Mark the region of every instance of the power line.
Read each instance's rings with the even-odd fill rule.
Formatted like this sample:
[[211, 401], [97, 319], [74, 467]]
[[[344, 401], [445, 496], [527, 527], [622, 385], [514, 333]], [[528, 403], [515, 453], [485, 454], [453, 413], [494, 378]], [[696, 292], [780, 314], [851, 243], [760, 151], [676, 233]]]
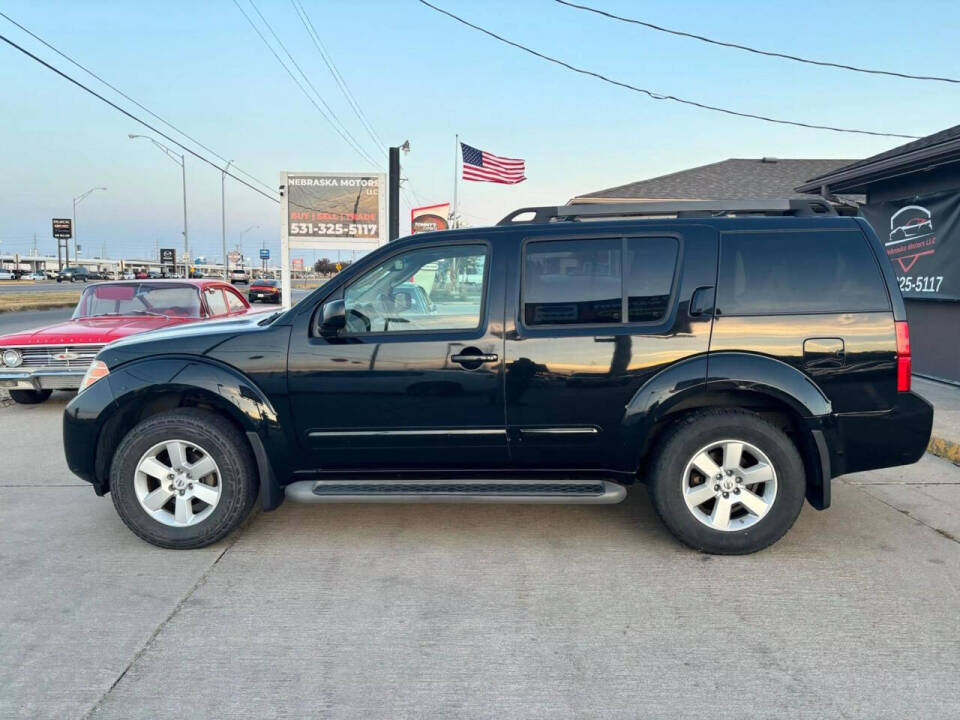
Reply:
[[[362, 159], [378, 167], [382, 167], [366, 153], [345, 128], [341, 130], [337, 123], [342, 124], [307, 77], [278, 37], [252, 0], [248, 0], [277, 42], [326, 108], [326, 113], [319, 105], [303, 84], [290, 69], [242, 7], [237, 0], [233, 0], [234, 4], [283, 68], [305, 96], [318, 112], [335, 131]], [[329, 117], [327, 111], [336, 119], [336, 123]]]
[[844, 128], [793, 121], [728, 109], [678, 97], [674, 95], [659, 93], [610, 78], [600, 73], [580, 68], [507, 39], [424, 0], [417, 0], [422, 4], [494, 39], [542, 59], [577, 73], [593, 77], [613, 85], [646, 95], [655, 100], [667, 100], [729, 115], [754, 119], [777, 124], [837, 132], [896, 138], [917, 139], [919, 136]]
[[367, 160], [376, 166], [382, 167], [379, 162], [372, 157], [350, 132], [313, 84], [309, 77], [303, 70], [289, 51], [283, 42], [276, 33], [264, 15], [260, 11], [253, 0], [247, 0], [266, 26], [276, 41], [326, 109], [335, 122], [341, 127], [343, 131], [349, 138], [357, 149], [359, 149]]
[[207, 164], [261, 195], [278, 203], [280, 202], [279, 198], [268, 194], [255, 186], [212, 161], [123, 108], [19, 45], [0, 33], [0, 39], [19, 51], [58, 75], [95, 97], [126, 116], [177, 146], [187, 153]]
[[[202, 143], [178, 128], [103, 78], [86, 67], [4, 13], [0, 11], [2, 17], [63, 58], [121, 96], [165, 125], [222, 161], [227, 162], [227, 159]], [[272, 192], [274, 188], [238, 167], [234, 163], [234, 168], [239, 172]]]
[[707, 43], [740, 50], [761, 55], [780, 58], [813, 65], [828, 67], [869, 74], [889, 76], [907, 79], [953, 83], [960, 83], [960, 79], [946, 77], [919, 75], [859, 67], [845, 64], [811, 59], [773, 51], [768, 51], [734, 43], [718, 40], [687, 32], [664, 27], [645, 21], [619, 16], [609, 12], [588, 6], [562, 0], [554, 0], [560, 4], [604, 16], [616, 20], [643, 26], [657, 31], [701, 41]]
[[378, 148], [386, 146], [362, 110], [335, 64], [332, 57], [323, 44], [305, 8], [300, 0], [290, 0], [293, 5], [328, 69], [332, 75], [360, 121]]

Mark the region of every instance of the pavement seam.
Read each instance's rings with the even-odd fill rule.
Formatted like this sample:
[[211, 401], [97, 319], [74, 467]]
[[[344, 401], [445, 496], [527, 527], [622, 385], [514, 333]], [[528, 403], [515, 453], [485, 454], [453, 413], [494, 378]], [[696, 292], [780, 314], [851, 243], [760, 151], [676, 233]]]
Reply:
[[178, 602], [167, 616], [156, 627], [139, 650], [134, 655], [111, 685], [81, 717], [81, 720], [86, 720], [94, 715], [134, 665], [151, 647], [158, 636], [180, 611], [193, 595], [204, 583], [209, 575], [227, 553], [237, 542], [248, 525], [260, 512], [256, 511], [251, 513], [236, 531], [234, 536]]
[[948, 531], [929, 524], [916, 516], [909, 511], [896, 506], [886, 500], [867, 491], [868, 485], [855, 485], [852, 483], [847, 483], [848, 485], [859, 488], [872, 498], [889, 507], [899, 513], [906, 516], [943, 537], [960, 545], [960, 539]]

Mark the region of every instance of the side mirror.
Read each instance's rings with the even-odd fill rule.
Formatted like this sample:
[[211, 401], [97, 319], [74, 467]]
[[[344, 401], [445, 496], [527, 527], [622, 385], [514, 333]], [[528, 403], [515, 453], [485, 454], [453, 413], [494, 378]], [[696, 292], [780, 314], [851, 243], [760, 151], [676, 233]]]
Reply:
[[345, 302], [342, 299], [330, 301], [324, 304], [321, 311], [321, 321], [319, 324], [319, 335], [326, 338], [336, 337], [340, 331], [344, 329], [346, 324]]

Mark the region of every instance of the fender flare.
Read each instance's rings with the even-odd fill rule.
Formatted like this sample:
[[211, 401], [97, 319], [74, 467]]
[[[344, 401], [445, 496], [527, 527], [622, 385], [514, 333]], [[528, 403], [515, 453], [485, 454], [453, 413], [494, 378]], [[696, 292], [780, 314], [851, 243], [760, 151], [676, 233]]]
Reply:
[[[114, 399], [109, 417], [104, 419], [102, 427], [134, 404], [144, 404], [161, 395], [188, 393], [232, 418], [241, 428], [251, 445], [260, 478], [260, 497], [265, 510], [279, 505], [284, 496], [276, 478], [289, 470], [284, 460], [288, 455], [288, 443], [279, 421], [277, 412], [266, 395], [253, 380], [238, 370], [217, 360], [205, 357], [160, 355], [135, 360], [111, 370], [108, 379]], [[283, 467], [276, 467], [277, 462], [283, 463]]]
[[808, 425], [818, 454], [817, 461], [820, 479], [814, 478], [807, 491], [811, 501], [819, 510], [829, 505], [830, 462], [821, 433], [811, 426], [817, 422], [811, 419], [831, 415], [832, 405], [821, 389], [808, 377], [791, 365], [771, 357], [754, 353], [731, 351], [694, 356], [663, 369], [640, 387], [626, 407], [622, 425], [623, 437], [622, 447], [634, 449], [634, 457], [624, 457], [625, 467], [637, 468], [641, 457], [647, 449], [654, 426], [675, 411], [699, 406], [708, 393], [730, 391], [765, 395], [787, 406]]

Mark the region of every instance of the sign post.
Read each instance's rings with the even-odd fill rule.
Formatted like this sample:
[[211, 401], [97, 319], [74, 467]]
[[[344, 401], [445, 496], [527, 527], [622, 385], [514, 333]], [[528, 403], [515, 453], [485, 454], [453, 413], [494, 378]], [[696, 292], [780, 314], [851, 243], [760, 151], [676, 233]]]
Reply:
[[69, 241], [73, 236], [73, 230], [72, 219], [68, 218], [52, 218], [52, 234], [58, 245], [58, 264], [60, 264], [59, 270], [63, 270], [64, 264], [59, 262], [62, 243], [65, 253], [65, 265], [69, 266]]
[[176, 250], [172, 248], [160, 248], [160, 262], [162, 267], [172, 266], [174, 274], [176, 274]]
[[283, 216], [281, 234], [281, 282], [284, 307], [291, 307], [290, 248], [318, 250], [371, 250], [386, 244], [386, 175], [382, 173], [350, 173], [286, 172], [281, 174], [281, 183], [284, 188], [282, 203]]
[[267, 269], [267, 263], [270, 258], [270, 250], [266, 248], [261, 248], [259, 252], [259, 256], [262, 262], [262, 271], [265, 273]]

